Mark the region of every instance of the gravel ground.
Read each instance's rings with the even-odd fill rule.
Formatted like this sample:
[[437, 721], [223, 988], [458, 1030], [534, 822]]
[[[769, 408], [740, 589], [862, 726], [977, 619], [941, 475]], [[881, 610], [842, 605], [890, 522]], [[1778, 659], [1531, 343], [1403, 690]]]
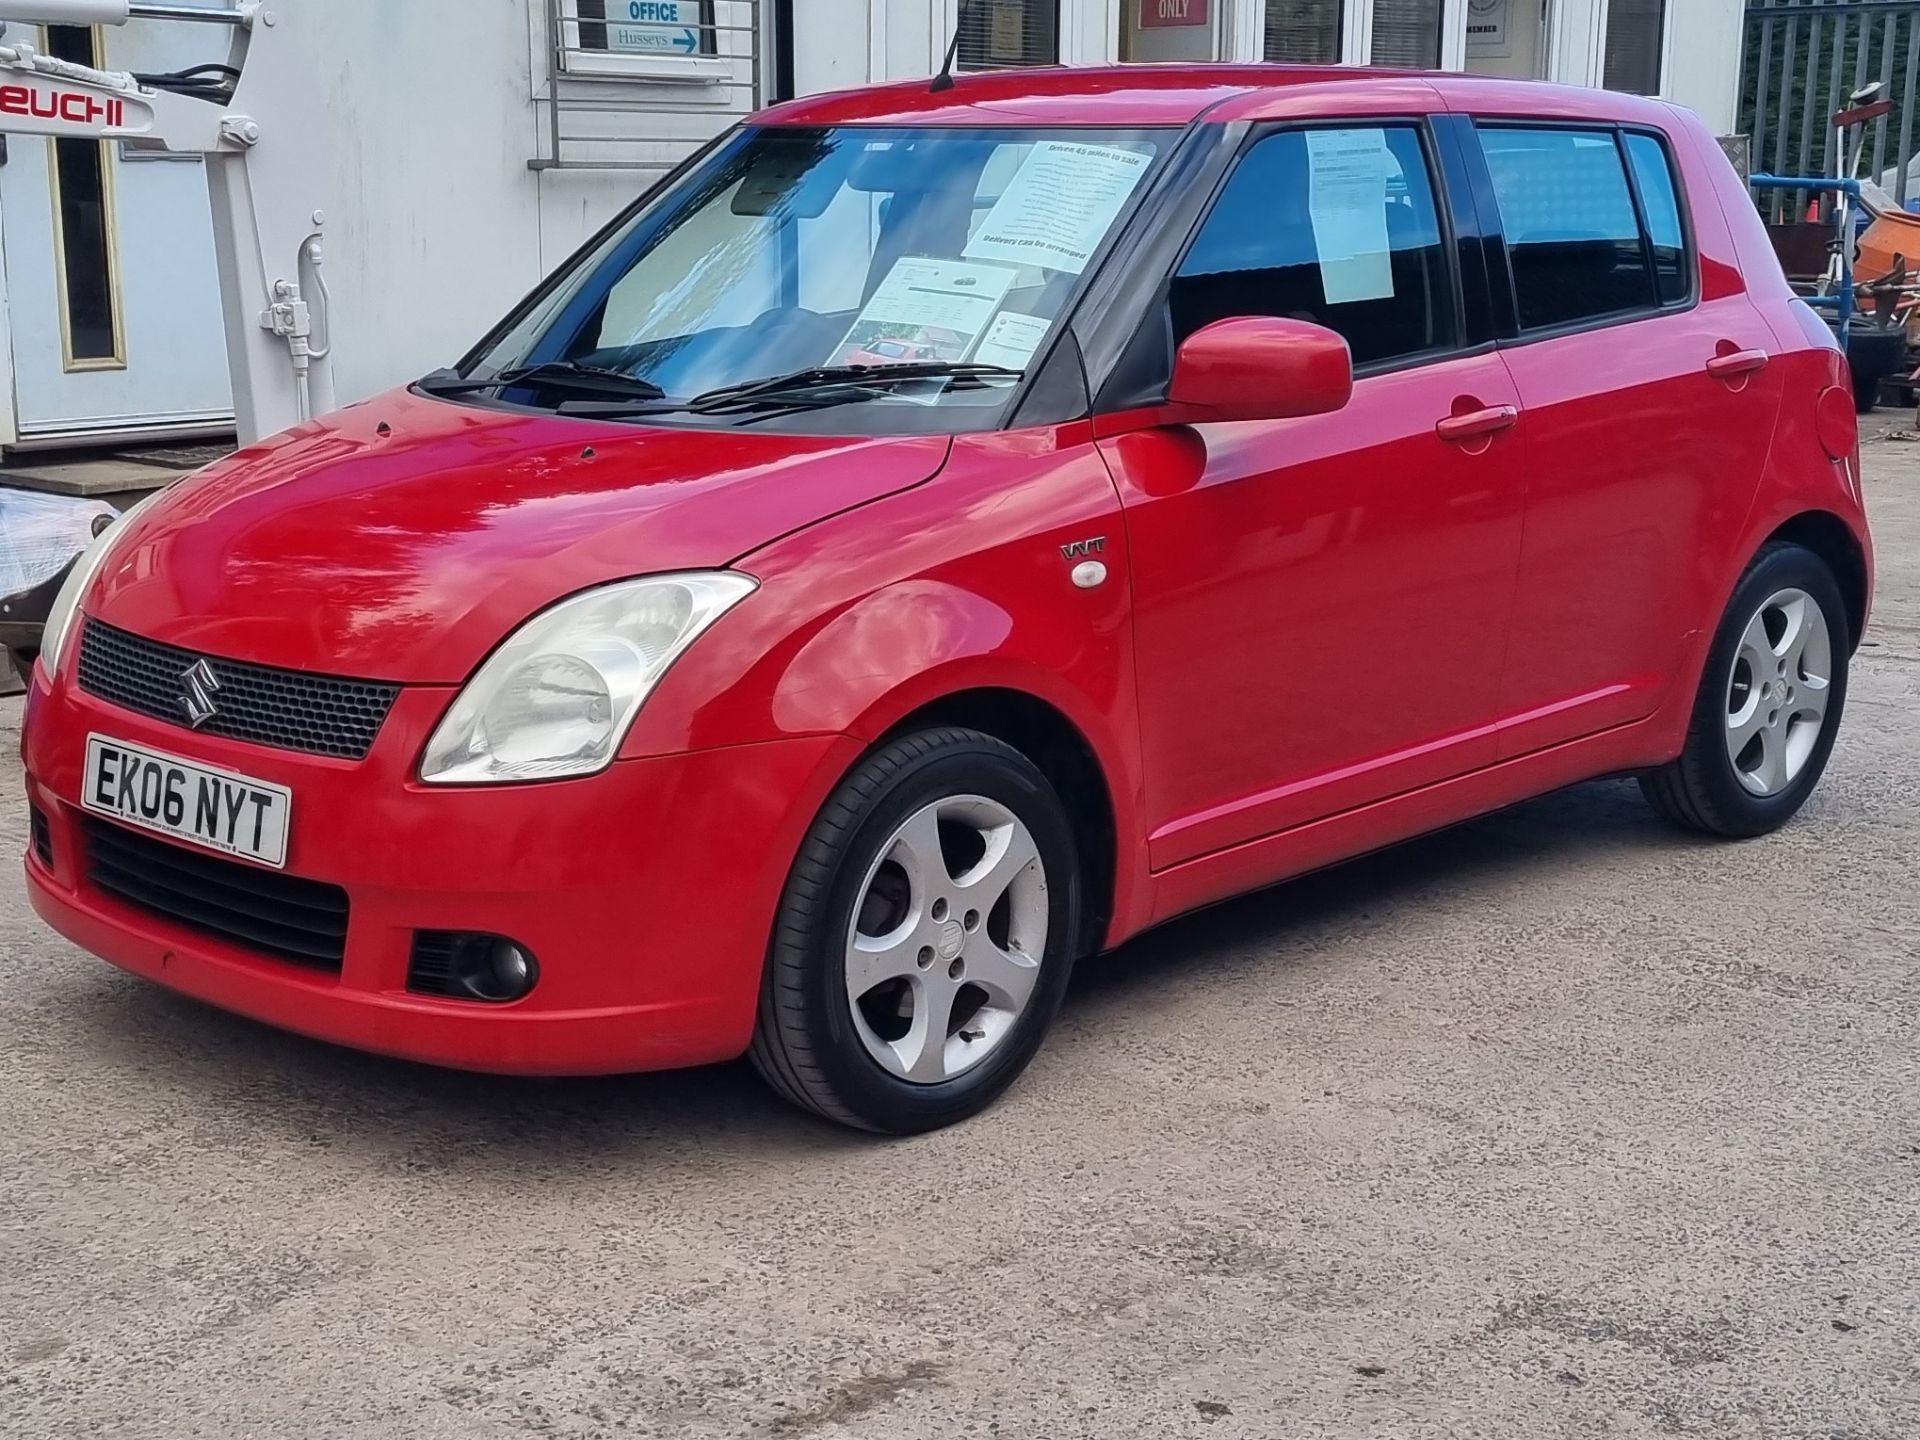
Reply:
[[[1658, 827], [1627, 783], [1596, 783], [1170, 926], [1083, 970], [1058, 1031], [1027, 1079], [988, 1117], [936, 1136], [886, 1144], [835, 1132], [776, 1106], [743, 1068], [600, 1081], [520, 1082], [462, 1076], [337, 1051], [204, 1009], [93, 961], [38, 925], [11, 877], [0, 894], [0, 1436], [168, 1436], [1181, 1437], [1908, 1437], [1920, 1430], [1920, 752], [1920, 447], [1880, 438], [1867, 451], [1883, 591], [1831, 772], [1803, 819], [1776, 838], [1727, 848]], [[14, 778], [0, 783], [0, 843], [17, 854], [26, 822]]]

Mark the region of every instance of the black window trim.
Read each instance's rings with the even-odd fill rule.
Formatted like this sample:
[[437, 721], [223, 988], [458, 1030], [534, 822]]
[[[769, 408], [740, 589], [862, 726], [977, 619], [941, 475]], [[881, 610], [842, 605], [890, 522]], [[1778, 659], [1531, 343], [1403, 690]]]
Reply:
[[[1491, 225], [1502, 263], [1490, 266], [1492, 283], [1506, 292], [1501, 305], [1513, 328], [1498, 339], [1499, 348], [1509, 349], [1688, 312], [1700, 304], [1701, 270], [1689, 196], [1668, 135], [1657, 126], [1596, 119], [1473, 114], [1466, 117], [1474, 143], [1466, 147], [1477, 187], [1484, 187], [1483, 223]], [[1484, 150], [1477, 142], [1480, 130], [1561, 130], [1611, 136], [1624, 173], [1634, 211], [1654, 303], [1549, 326], [1528, 329], [1520, 325], [1518, 288], [1512, 270], [1512, 258]], [[1671, 179], [1682, 233], [1683, 261], [1689, 290], [1681, 300], [1662, 302], [1644, 201], [1624, 137], [1630, 134], [1647, 136], [1659, 145]]]
[[[1236, 143], [1223, 147], [1228, 153], [1204, 187], [1195, 186], [1196, 203], [1191, 206], [1178, 245], [1160, 265], [1133, 330], [1166, 323], [1169, 286], [1241, 163], [1256, 145], [1275, 134], [1296, 131], [1383, 128], [1415, 130], [1427, 168], [1441, 240], [1454, 315], [1455, 337], [1453, 343], [1354, 367], [1354, 382], [1493, 352], [1496, 338], [1470, 338], [1486, 331], [1483, 317], [1469, 317], [1460, 251], [1461, 235], [1456, 220], [1457, 208], [1467, 197], [1457, 196], [1449, 169], [1447, 144], [1437, 123], [1448, 119], [1445, 112], [1402, 111], [1302, 117], [1245, 124]], [[1132, 345], [1120, 349], [1104, 372], [1090, 376], [1095, 416], [1164, 402], [1171, 374], [1157, 375], [1149, 382], [1125, 375]], [[1147, 247], [1148, 254], [1168, 256], [1165, 244]], [[1092, 290], [1083, 295], [1083, 305], [1093, 302]]]

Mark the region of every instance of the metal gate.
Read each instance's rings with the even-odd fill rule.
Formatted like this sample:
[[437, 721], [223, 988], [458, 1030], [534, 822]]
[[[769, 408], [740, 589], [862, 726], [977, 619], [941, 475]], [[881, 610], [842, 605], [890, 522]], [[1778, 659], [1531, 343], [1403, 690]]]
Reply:
[[[1861, 177], [1879, 180], [1904, 206], [1910, 195], [1920, 202], [1920, 177], [1909, 177], [1917, 135], [1915, 104], [1920, 72], [1920, 0], [1748, 0], [1739, 128], [1752, 138], [1752, 167], [1777, 174], [1830, 176], [1835, 173], [1837, 137], [1829, 122], [1854, 91], [1877, 80], [1896, 109], [1877, 121], [1866, 139]], [[1766, 201], [1778, 220], [1805, 212], [1806, 192], [1783, 192]]]

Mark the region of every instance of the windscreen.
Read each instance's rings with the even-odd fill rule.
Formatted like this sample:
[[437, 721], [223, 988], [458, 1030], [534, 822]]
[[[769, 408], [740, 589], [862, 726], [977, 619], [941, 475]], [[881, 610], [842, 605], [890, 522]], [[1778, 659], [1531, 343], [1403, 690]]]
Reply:
[[[830, 370], [740, 411], [760, 418], [788, 403], [802, 409], [830, 399], [857, 428], [856, 409], [1001, 407], [1064, 313], [1169, 139], [1151, 129], [772, 127], [745, 130], [605, 240], [462, 373], [467, 381], [539, 371], [495, 394], [509, 403], [613, 413], [607, 391], [624, 376], [658, 392], [656, 402], [632, 407], [672, 423], [672, 404], [807, 370]], [[856, 368], [877, 382], [865, 386], [847, 379]], [[709, 413], [734, 413], [715, 401]]]

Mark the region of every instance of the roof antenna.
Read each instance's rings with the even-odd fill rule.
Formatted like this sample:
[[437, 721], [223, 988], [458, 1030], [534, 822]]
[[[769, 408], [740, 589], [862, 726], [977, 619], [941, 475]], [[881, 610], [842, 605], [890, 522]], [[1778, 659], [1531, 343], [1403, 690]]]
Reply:
[[969, 7], [969, 0], [958, 0], [955, 31], [939, 71], [932, 79], [929, 85], [929, 93], [938, 93], [953, 88], [955, 82], [951, 73], [956, 57]]

